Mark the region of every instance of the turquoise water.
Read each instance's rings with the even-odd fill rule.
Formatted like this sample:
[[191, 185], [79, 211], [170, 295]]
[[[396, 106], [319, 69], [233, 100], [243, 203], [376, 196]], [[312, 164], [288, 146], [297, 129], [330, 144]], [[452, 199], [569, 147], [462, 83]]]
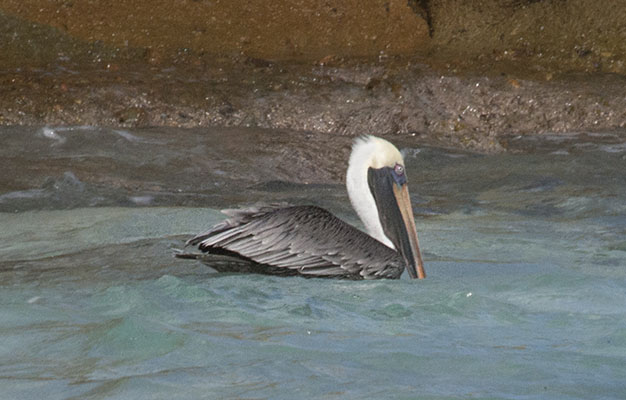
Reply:
[[[144, 168], [119, 172], [114, 161], [127, 162], [121, 140], [147, 146], [141, 138], [194, 132], [131, 132], [135, 139], [112, 133], [112, 143], [96, 146], [88, 139], [96, 134], [91, 127], [57, 131], [57, 139], [34, 128], [16, 128], [0, 133], [10, 145], [0, 150], [1, 164], [17, 163], [13, 177], [2, 177], [0, 235], [0, 398], [248, 399], [461, 398], [544, 399], [626, 399], [626, 150], [619, 134], [596, 137], [583, 135], [524, 142], [521, 154], [484, 156], [404, 144], [411, 188], [428, 280], [359, 282], [219, 274], [200, 264], [171, 257], [188, 237], [223, 218], [216, 209], [233, 197], [321, 204], [353, 223], [357, 223], [347, 204], [342, 185], [273, 184], [265, 186], [239, 179], [240, 187], [224, 185], [193, 190], [176, 190], [172, 154], [185, 154], [186, 141], [174, 148], [156, 143], [133, 161]], [[239, 172], [255, 166], [249, 161], [235, 166]], [[188, 179], [199, 179], [192, 170]]]

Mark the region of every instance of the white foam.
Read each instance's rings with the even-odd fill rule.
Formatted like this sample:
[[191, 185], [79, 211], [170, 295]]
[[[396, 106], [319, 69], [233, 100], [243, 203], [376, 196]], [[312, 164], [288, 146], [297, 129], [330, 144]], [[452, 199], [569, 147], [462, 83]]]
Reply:
[[66, 141], [65, 137], [59, 135], [55, 130], [55, 129], [48, 127], [43, 127], [40, 131], [41, 135], [46, 138], [57, 141], [57, 142], [62, 144]]
[[142, 142], [145, 140], [144, 139], [135, 135], [134, 135], [127, 131], [123, 130], [113, 130], [114, 133], [120, 136], [129, 141], [134, 142]]
[[138, 205], [148, 205], [152, 203], [155, 197], [147, 195], [145, 196], [131, 196], [129, 199], [134, 203]]
[[600, 150], [609, 153], [620, 153], [626, 151], [626, 143], [619, 143], [621, 144], [604, 145], [600, 147]]

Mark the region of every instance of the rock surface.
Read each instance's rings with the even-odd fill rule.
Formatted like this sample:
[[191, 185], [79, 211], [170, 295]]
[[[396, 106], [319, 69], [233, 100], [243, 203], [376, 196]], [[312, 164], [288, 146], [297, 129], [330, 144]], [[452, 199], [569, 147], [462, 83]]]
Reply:
[[246, 126], [351, 136], [365, 134], [412, 136], [425, 143], [490, 152], [505, 151], [511, 135], [622, 130], [626, 127], [626, 25], [626, 4], [619, 0], [598, 3], [582, 0], [487, 0], [467, 3], [461, 0], [345, 2], [322, 1], [260, 2], [237, 3], [215, 0], [158, 1], [136, 0], [111, 4], [107, 1], [78, 2], [67, 0], [45, 2], [8, 0], [0, 2], [0, 125], [93, 125], [133, 127], [154, 126]]

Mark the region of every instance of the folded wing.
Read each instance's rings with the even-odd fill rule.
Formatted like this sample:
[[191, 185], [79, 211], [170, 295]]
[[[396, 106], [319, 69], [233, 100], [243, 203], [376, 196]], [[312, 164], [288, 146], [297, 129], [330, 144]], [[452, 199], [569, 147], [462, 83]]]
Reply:
[[[295, 206], [291, 207], [265, 206], [239, 210], [231, 210], [225, 211], [231, 218], [215, 226], [210, 230], [189, 240], [187, 245], [197, 245], [200, 250], [206, 253], [233, 257], [256, 264], [252, 267], [254, 271], [263, 273], [356, 279], [399, 278], [404, 268], [404, 262], [398, 253], [370, 236], [346, 223], [322, 208], [311, 206]], [[198, 257], [211, 266], [210, 258]], [[189, 258], [191, 254], [182, 254], [178, 257]], [[222, 265], [219, 271], [228, 271]]]

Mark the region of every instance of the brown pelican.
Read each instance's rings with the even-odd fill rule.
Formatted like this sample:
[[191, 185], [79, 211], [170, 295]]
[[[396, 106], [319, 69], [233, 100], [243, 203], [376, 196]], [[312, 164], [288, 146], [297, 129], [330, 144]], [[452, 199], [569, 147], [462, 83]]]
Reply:
[[[364, 224], [369, 235], [346, 223], [325, 210], [314, 206], [262, 206], [254, 208], [224, 211], [230, 218], [188, 241], [187, 245], [197, 245], [198, 249], [207, 254], [179, 253], [176, 257], [199, 259], [221, 272], [252, 272], [269, 274], [352, 279], [376, 279], [385, 278], [398, 279], [406, 267], [411, 278], [424, 278], [425, 276], [408, 190], [403, 157], [396, 147], [387, 141], [373, 136], [356, 139], [350, 158], [346, 181], [349, 197], [354, 208]], [[230, 262], [216, 262], [216, 257], [223, 260], [225, 255]]]

